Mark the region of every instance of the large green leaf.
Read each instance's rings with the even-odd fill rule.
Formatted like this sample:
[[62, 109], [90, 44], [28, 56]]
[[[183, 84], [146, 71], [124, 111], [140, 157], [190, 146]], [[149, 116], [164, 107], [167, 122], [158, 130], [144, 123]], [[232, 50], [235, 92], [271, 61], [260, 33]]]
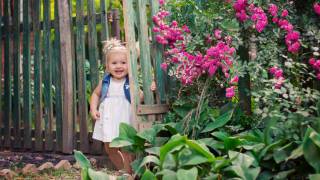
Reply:
[[231, 166], [230, 169], [237, 175], [244, 180], [255, 180], [258, 176], [260, 171], [260, 167], [254, 168], [250, 168], [243, 165], [234, 165], [236, 166]]
[[195, 167], [192, 168], [187, 170], [185, 169], [178, 169], [177, 174], [177, 179], [180, 180], [197, 180], [198, 173], [198, 169]]
[[138, 170], [147, 164], [150, 163], [155, 163], [153, 164], [158, 165], [160, 164], [159, 159], [155, 156], [150, 155], [145, 157], [144, 157], [140, 165], [139, 164], [139, 169], [136, 171], [140, 171]]
[[192, 140], [186, 140], [186, 144], [191, 148], [207, 158], [208, 162], [213, 162], [215, 158], [215, 157], [204, 144], [200, 144], [196, 141]]
[[90, 178], [94, 180], [109, 180], [109, 175], [105, 173], [100, 171], [96, 171], [90, 168], [88, 168], [88, 173]]
[[314, 168], [317, 173], [320, 173], [320, 149], [313, 141], [310, 137], [310, 135], [314, 132], [316, 132], [311, 128], [309, 127], [306, 132], [304, 137], [303, 144], [303, 150], [304, 156], [308, 163]]
[[81, 151], [74, 150], [74, 156], [77, 162], [80, 164], [81, 168], [86, 169], [84, 168], [89, 168], [91, 167], [91, 163], [90, 162], [86, 157]]
[[155, 177], [154, 173], [147, 169], [144, 173], [141, 179], [142, 180], [157, 180], [156, 175]]
[[152, 154], [158, 156], [160, 155], [160, 147], [153, 147], [145, 149], [145, 153], [146, 152], [150, 154]]
[[183, 149], [183, 150], [179, 152], [178, 158], [179, 162], [179, 166], [195, 165], [203, 163], [208, 162], [208, 158], [202, 155], [196, 151], [192, 149], [186, 148]]
[[312, 180], [319, 180], [320, 178], [320, 174], [311, 174], [310, 176], [309, 174], [309, 179]]
[[278, 173], [277, 172], [277, 176], [276, 174], [273, 179], [275, 180], [279, 180], [288, 179], [288, 177], [287, 176], [293, 173], [294, 171], [295, 173], [295, 169], [291, 169], [286, 171], [282, 171]]
[[178, 146], [182, 145], [183, 144], [184, 144], [187, 138], [184, 136], [182, 136], [178, 134], [174, 135], [169, 141], [169, 142], [164, 145], [160, 148], [160, 161], [161, 167], [163, 163], [165, 158], [169, 152]]
[[228, 122], [230, 121], [233, 114], [233, 110], [229, 111], [225, 113], [220, 116], [213, 122], [209, 123], [206, 127], [202, 132], [203, 133], [212, 131], [218, 128], [223, 126]]
[[310, 133], [310, 138], [313, 142], [314, 144], [318, 146], [319, 149], [320, 147], [320, 135], [316, 132], [314, 131]]
[[119, 132], [119, 137], [123, 138], [124, 139], [132, 139], [135, 135], [136, 137], [137, 132], [133, 127], [125, 123], [120, 123]]
[[162, 180], [175, 180], [177, 179], [177, 175], [176, 172], [168, 169], [163, 169], [163, 170], [157, 173], [156, 172], [156, 176], [162, 175]]
[[152, 128], [150, 128], [143, 131], [138, 133], [137, 136], [138, 136], [143, 139], [144, 139], [154, 145], [155, 141], [155, 139], [157, 132]]
[[113, 147], [118, 148], [123, 147], [130, 146], [134, 144], [133, 140], [121, 137], [117, 137], [115, 138], [114, 138], [110, 144], [110, 147]]
[[286, 160], [287, 161], [291, 159], [295, 159], [303, 155], [303, 147], [301, 144], [300, 146], [292, 151], [290, 155]]
[[176, 169], [177, 165], [176, 160], [173, 154], [172, 153], [168, 153], [165, 157], [164, 161], [162, 165], [162, 169], [169, 169], [173, 170]]
[[240, 165], [245, 167], [249, 167], [253, 164], [255, 160], [254, 158], [250, 156], [239, 152], [233, 151], [229, 151], [228, 154], [230, 159], [233, 159], [232, 164], [235, 165]]

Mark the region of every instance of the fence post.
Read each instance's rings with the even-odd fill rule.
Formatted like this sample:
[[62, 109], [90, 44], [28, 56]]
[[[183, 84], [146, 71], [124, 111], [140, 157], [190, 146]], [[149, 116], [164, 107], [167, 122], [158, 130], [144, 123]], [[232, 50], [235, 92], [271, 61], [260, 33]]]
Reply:
[[68, 0], [62, 0], [58, 1], [59, 21], [59, 29], [61, 34], [60, 41], [61, 47], [60, 45], [61, 62], [62, 94], [63, 102], [62, 107], [63, 114], [62, 112], [63, 126], [63, 139], [62, 146], [63, 144], [62, 151], [64, 153], [72, 153], [73, 147], [73, 94], [72, 63], [71, 41], [71, 35], [70, 22], [71, 20], [69, 15], [69, 11]]
[[112, 36], [115, 37], [115, 38], [120, 40], [120, 23], [119, 10], [117, 9], [112, 9], [112, 19], [113, 17], [112, 24]]

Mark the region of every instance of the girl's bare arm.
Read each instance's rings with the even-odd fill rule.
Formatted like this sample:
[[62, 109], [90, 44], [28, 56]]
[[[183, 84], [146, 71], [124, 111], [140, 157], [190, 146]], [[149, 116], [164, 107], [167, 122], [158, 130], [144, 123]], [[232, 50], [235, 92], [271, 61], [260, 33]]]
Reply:
[[95, 118], [95, 120], [100, 118], [100, 115], [98, 109], [99, 102], [101, 94], [102, 82], [101, 80], [98, 85], [94, 90], [91, 96], [90, 103], [90, 113], [93, 118], [94, 120]]

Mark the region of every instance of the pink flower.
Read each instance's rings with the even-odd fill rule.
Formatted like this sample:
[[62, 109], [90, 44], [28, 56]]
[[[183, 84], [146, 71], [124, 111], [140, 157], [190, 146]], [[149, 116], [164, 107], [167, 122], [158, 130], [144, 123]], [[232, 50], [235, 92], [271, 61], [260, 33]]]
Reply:
[[162, 5], [164, 5], [165, 1], [166, 0], [159, 0], [159, 4]]
[[288, 51], [292, 53], [297, 53], [299, 51], [300, 47], [301, 46], [299, 42], [298, 41], [294, 43], [288, 47]]
[[233, 84], [236, 83], [234, 84], [238, 83], [239, 79], [239, 77], [237, 76], [235, 76], [231, 79], [230, 84]]
[[167, 71], [168, 65], [167, 63], [162, 63], [160, 66], [162, 70]]
[[242, 11], [236, 13], [236, 18], [239, 20], [237, 21], [243, 22], [247, 20], [248, 18], [248, 16], [244, 10], [240, 10]]
[[282, 69], [279, 69], [274, 72], [274, 76], [277, 78], [279, 78], [283, 76], [283, 72]]
[[230, 88], [226, 88], [226, 96], [227, 98], [231, 98], [235, 96], [235, 91], [234, 93], [235, 87], [236, 86], [231, 86]]
[[270, 4], [269, 7], [268, 12], [269, 10], [269, 13], [273, 16], [277, 16], [278, 8], [275, 4]]
[[221, 33], [222, 31], [218, 29], [217, 28], [214, 32], [214, 34], [215, 38], [219, 40], [220, 38], [221, 40]]
[[191, 32], [187, 25], [183, 25], [182, 28], [183, 31], [187, 33], [190, 33]]
[[273, 17], [272, 20], [273, 23], [277, 23], [279, 20], [277, 17]]
[[286, 9], [282, 11], [281, 16], [284, 17], [288, 16], [288, 11]]
[[316, 14], [320, 15], [320, 3], [314, 3], [313, 7]]
[[309, 60], [309, 64], [313, 66], [316, 62], [315, 58], [310, 58]]

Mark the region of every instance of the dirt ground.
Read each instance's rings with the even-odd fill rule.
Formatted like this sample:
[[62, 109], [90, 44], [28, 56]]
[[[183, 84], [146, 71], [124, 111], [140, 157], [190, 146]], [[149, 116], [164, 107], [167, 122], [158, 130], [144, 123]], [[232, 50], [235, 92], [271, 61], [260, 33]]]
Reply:
[[[57, 154], [41, 153], [19, 152], [4, 151], [0, 151], [0, 171], [4, 169], [8, 169], [15, 173], [14, 179], [58, 179], [80, 179], [80, 170], [78, 165], [77, 165], [73, 155], [65, 155]], [[38, 167], [47, 162], [51, 162], [54, 165], [58, 164], [62, 160], [66, 160], [70, 163], [71, 167], [66, 170], [61, 169], [57, 170], [53, 169], [48, 169], [34, 173], [29, 173], [25, 174], [22, 170], [27, 164], [33, 164]], [[93, 167], [97, 170], [101, 170], [110, 174], [117, 174], [113, 167], [105, 156], [88, 156], [88, 160], [89, 159]], [[0, 180], [3, 179], [9, 179], [4, 176], [0, 176]]]

